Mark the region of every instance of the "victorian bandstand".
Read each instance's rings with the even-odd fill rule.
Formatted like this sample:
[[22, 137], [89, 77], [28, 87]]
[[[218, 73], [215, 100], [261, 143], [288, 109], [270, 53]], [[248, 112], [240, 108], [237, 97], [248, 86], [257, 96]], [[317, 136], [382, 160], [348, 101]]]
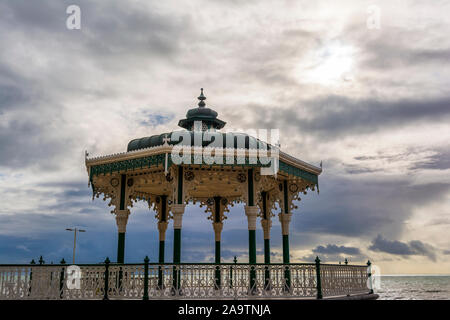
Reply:
[[[278, 140], [269, 143], [248, 133], [230, 132], [223, 129], [226, 123], [218, 118], [217, 112], [207, 107], [202, 88], [197, 107], [188, 110], [186, 117], [178, 122], [181, 130], [130, 140], [126, 152], [90, 158], [86, 152], [85, 163], [94, 197], [107, 201], [116, 220], [118, 236], [117, 257], [113, 263], [107, 258], [103, 264], [77, 265], [78, 286], [71, 285], [73, 270], [62, 261], [59, 265], [36, 264], [0, 266], [0, 298], [109, 299], [181, 299], [294, 298], [319, 298], [368, 294], [373, 292], [368, 284], [370, 279], [370, 265], [324, 264], [318, 259], [303, 263], [290, 263], [289, 240], [290, 221], [298, 200], [309, 191], [318, 191], [318, 177], [323, 169], [307, 163], [280, 150]], [[147, 257], [138, 264], [125, 261], [126, 222], [134, 216], [130, 213], [136, 201], [144, 201], [154, 210], [159, 233], [159, 261], [150, 263]], [[180, 247], [190, 243], [181, 243], [182, 228], [186, 206], [197, 203], [205, 210], [211, 223], [215, 244], [215, 261], [211, 263], [184, 263]], [[235, 203], [243, 203], [248, 227], [248, 262], [224, 263], [221, 259], [221, 236], [227, 213]], [[283, 263], [271, 263], [270, 236], [282, 237]], [[264, 237], [264, 263], [256, 263], [256, 233], [260, 224]], [[164, 261], [166, 233], [168, 226], [173, 228], [173, 261]], [[272, 220], [279, 209], [278, 218], [281, 224], [282, 235], [271, 235]]]
[[[190, 217], [184, 217], [185, 207], [191, 203], [198, 203], [208, 211], [215, 237], [215, 263], [221, 263], [220, 244], [225, 214], [234, 203], [244, 203], [248, 224], [248, 255], [250, 264], [256, 263], [256, 240], [255, 235], [259, 219], [264, 233], [264, 263], [270, 263], [270, 241], [273, 212], [278, 204], [281, 209], [278, 215], [282, 227], [283, 263], [289, 263], [289, 226], [295, 201], [300, 199], [300, 195], [316, 190], [321, 169], [278, 150], [274, 151], [274, 147], [247, 134], [218, 131], [225, 126], [225, 122], [217, 118], [218, 113], [207, 107], [202, 89], [197, 108], [190, 109], [178, 125], [187, 130], [160, 134], [132, 140], [128, 143], [127, 152], [86, 159], [86, 165], [89, 175], [89, 180], [95, 196], [108, 201], [116, 220], [118, 230], [117, 263], [124, 263], [124, 256], [127, 220], [132, 218], [131, 209], [134, 201], [146, 201], [156, 212], [159, 235], [159, 263], [164, 263], [165, 237], [166, 231], [171, 223], [174, 230], [174, 238], [173, 263], [180, 263], [182, 222]], [[178, 145], [179, 158], [174, 159], [174, 148]], [[272, 175], [264, 172], [272, 168]], [[208, 159], [206, 152], [213, 155]], [[184, 153], [192, 156], [183, 158]], [[266, 159], [262, 159], [262, 151]]]

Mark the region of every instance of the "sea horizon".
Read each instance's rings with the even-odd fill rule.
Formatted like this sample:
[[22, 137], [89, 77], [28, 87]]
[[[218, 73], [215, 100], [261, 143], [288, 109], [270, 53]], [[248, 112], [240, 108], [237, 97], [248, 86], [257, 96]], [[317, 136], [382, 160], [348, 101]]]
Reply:
[[428, 276], [445, 277], [450, 277], [450, 274], [382, 274], [381, 277], [417, 277]]
[[450, 300], [450, 275], [429, 275], [423, 274], [421, 275], [382, 275], [379, 280], [378, 289], [374, 288], [374, 292], [379, 295], [380, 300]]

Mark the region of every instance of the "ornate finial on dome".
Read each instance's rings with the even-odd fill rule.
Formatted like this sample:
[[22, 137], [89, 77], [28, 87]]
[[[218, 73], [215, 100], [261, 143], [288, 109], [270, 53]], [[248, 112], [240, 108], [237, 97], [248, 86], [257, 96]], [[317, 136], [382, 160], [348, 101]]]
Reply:
[[203, 92], [203, 88], [201, 88], [201, 92], [198, 98], [199, 102], [197, 108], [189, 109], [186, 114], [186, 118], [179, 121], [178, 125], [183, 128], [193, 132], [194, 128], [194, 123], [197, 121], [202, 122], [202, 130], [211, 129], [217, 130], [223, 128], [226, 123], [216, 117], [218, 116], [217, 112], [207, 107], [204, 101], [206, 98]]
[[203, 88], [201, 88], [201, 93], [199, 97], [198, 96], [198, 100], [200, 100], [200, 103], [199, 101], [198, 106], [202, 108], [203, 106], [204, 108], [206, 104], [205, 104], [204, 100], [206, 100], [206, 98], [203, 94]]

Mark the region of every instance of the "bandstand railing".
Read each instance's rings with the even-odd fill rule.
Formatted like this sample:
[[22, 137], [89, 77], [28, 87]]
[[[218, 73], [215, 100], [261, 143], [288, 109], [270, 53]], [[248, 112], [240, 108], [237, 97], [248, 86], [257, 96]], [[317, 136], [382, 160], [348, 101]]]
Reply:
[[316, 263], [265, 264], [219, 263], [193, 263], [165, 264], [149, 263], [147, 257], [142, 264], [120, 264], [110, 263], [108, 258], [103, 264], [80, 264], [72, 267], [64, 263], [60, 264], [0, 265], [0, 299], [145, 299], [228, 299], [319, 298], [370, 293], [370, 262], [366, 265], [344, 265], [322, 264], [317, 258]]

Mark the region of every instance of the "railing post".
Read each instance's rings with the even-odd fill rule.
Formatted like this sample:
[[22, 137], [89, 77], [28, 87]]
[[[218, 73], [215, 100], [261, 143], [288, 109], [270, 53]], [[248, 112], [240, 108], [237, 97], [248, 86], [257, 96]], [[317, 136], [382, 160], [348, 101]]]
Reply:
[[250, 264], [250, 289], [249, 291], [250, 295], [254, 295], [255, 294], [257, 290], [256, 285], [256, 269], [254, 264]]
[[[28, 292], [28, 296], [32, 295], [31, 294], [32, 286], [32, 280], [33, 272], [31, 267], [30, 272], [29, 287]], [[35, 265], [36, 263], [33, 258], [30, 263], [31, 265]]]
[[143, 300], [149, 300], [148, 291], [148, 275], [149, 259], [147, 255], [144, 260], [144, 289]]
[[[64, 280], [65, 271], [65, 267], [63, 266], [61, 269], [60, 278], [60, 282], [59, 286], [60, 292], [60, 297], [62, 300], [63, 296]], [[60, 262], [61, 265], [63, 265], [67, 262], [65, 262], [64, 257]]]
[[[40, 287], [44, 285], [44, 274], [42, 270], [43, 269], [38, 269], [38, 277], [37, 282], [38, 280], [38, 284], [37, 288], [39, 292]], [[43, 261], [43, 256], [41, 255], [38, 261], [39, 265], [44, 265], [45, 263], [44, 259]]]
[[286, 264], [284, 264], [284, 275], [285, 283], [284, 290], [286, 291], [290, 291], [291, 287], [291, 278], [290, 267], [290, 263]]
[[220, 273], [221, 264], [219, 263], [220, 264], [216, 264], [215, 269], [215, 289], [220, 289], [221, 285], [221, 271]]
[[368, 270], [367, 268], [368, 274], [368, 281], [370, 292], [368, 293], [372, 294], [374, 293], [373, 288], [372, 278], [371, 267], [371, 263], [369, 259], [367, 262]]
[[105, 266], [104, 281], [105, 281], [104, 286], [104, 295], [103, 300], [109, 300], [108, 296], [109, 286], [109, 267], [110, 261], [108, 257], [107, 257], [104, 262]]
[[181, 287], [181, 269], [179, 261], [178, 263], [174, 263], [173, 268], [173, 272], [172, 270], [173, 275], [172, 294], [173, 296], [177, 296], [182, 294]]
[[122, 292], [122, 285], [123, 273], [122, 266], [120, 266], [119, 269], [118, 275], [116, 281], [116, 287], [118, 290], [118, 292]]
[[230, 288], [234, 287], [233, 286], [233, 267], [234, 269], [237, 263], [237, 258], [235, 255], [233, 261], [235, 266], [230, 266]]
[[158, 289], [163, 289], [163, 271], [161, 265], [159, 265], [158, 268]]
[[266, 290], [270, 290], [272, 289], [270, 283], [270, 268], [269, 270], [270, 263], [265, 263], [265, 276], [264, 289]]
[[315, 260], [316, 265], [316, 269], [317, 287], [317, 299], [322, 299], [323, 297], [322, 293], [321, 278], [320, 264], [320, 260], [318, 256], [317, 256]]

